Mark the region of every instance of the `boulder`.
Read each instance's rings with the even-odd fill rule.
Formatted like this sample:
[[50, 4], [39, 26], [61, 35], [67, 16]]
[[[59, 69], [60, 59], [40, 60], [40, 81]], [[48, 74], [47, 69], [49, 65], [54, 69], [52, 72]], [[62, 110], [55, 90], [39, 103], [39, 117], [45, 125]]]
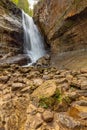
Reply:
[[49, 56], [48, 54], [44, 56], [37, 60], [36, 65], [37, 66], [41, 66], [46, 67], [50, 65], [50, 54]]
[[58, 115], [58, 116], [60, 123], [63, 123], [61, 124], [71, 129], [74, 129], [79, 127], [80, 126], [80, 122], [78, 121], [76, 121], [71, 117], [63, 113], [59, 114]]
[[86, 90], [87, 92], [87, 80], [84, 80], [81, 84], [81, 88], [82, 90]]
[[48, 98], [54, 95], [56, 90], [56, 84], [55, 80], [50, 80], [46, 81], [36, 89], [35, 90], [32, 94], [32, 97], [38, 97], [39, 99], [42, 98]]
[[53, 121], [53, 112], [49, 111], [45, 111], [42, 115], [42, 116], [44, 120], [44, 121], [49, 122]]
[[23, 66], [24, 64], [24, 66], [29, 63], [31, 62], [31, 60], [28, 55], [24, 54], [17, 54], [19, 55], [15, 54], [17, 55], [13, 56], [12, 55], [9, 57], [2, 58], [0, 59], [0, 63], [1, 65], [6, 64], [17, 64], [21, 66]]
[[69, 111], [69, 114], [73, 117], [77, 119], [78, 118], [82, 118], [80, 119], [86, 120], [87, 118], [87, 106], [83, 106], [75, 105], [71, 107]]

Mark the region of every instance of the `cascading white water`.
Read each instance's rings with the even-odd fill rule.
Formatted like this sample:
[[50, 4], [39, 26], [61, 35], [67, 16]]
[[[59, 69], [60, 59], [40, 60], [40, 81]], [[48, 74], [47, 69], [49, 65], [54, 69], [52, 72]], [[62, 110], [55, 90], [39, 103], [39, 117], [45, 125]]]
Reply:
[[23, 22], [24, 36], [24, 53], [28, 55], [29, 56], [31, 60], [31, 64], [34, 63], [40, 58], [45, 55], [46, 51], [45, 53], [44, 45], [44, 42], [42, 37], [39, 31], [38, 30], [37, 26], [35, 25], [33, 20], [32, 17], [28, 16], [27, 14], [22, 11]]

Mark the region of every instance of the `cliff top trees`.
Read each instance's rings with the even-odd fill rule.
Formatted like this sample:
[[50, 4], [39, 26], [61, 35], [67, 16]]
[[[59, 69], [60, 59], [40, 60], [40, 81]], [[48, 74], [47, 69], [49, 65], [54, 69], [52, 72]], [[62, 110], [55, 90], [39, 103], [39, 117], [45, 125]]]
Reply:
[[25, 12], [31, 16], [33, 15], [33, 10], [28, 7], [30, 6], [28, 0], [10, 0], [13, 2], [20, 8], [24, 10]]

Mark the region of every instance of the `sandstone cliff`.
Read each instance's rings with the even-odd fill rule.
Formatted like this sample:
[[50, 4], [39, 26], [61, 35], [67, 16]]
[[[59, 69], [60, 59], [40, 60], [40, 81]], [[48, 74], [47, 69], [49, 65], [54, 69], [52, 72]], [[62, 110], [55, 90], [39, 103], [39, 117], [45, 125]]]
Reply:
[[[87, 46], [87, 0], [45, 0], [40, 2], [39, 2], [37, 6], [35, 7], [34, 16], [35, 21], [39, 27], [42, 33], [44, 34], [45, 38], [50, 45], [51, 47], [51, 64], [55, 65], [59, 67], [64, 66], [70, 68], [75, 68], [76, 65], [78, 69], [79, 68], [87, 66], [87, 50], [86, 52]], [[77, 61], [77, 65], [76, 63]], [[80, 62], [81, 61], [83, 62]]]
[[3, 60], [3, 56], [5, 58], [9, 56], [15, 55], [21, 53], [22, 53], [23, 41], [23, 35], [22, 22], [22, 18], [21, 14], [22, 16], [21, 10], [16, 7], [15, 4], [14, 5], [11, 1], [7, 0], [0, 0], [0, 56]]

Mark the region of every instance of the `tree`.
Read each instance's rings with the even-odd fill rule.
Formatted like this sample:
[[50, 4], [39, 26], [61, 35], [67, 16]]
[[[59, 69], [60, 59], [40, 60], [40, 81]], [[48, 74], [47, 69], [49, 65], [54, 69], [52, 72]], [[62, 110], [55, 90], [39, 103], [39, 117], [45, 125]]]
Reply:
[[10, 0], [13, 2], [20, 8], [24, 10], [24, 12], [25, 12], [31, 16], [33, 16], [33, 9], [30, 8], [30, 4], [29, 4], [28, 0]]
[[28, 0], [18, 0], [18, 7], [22, 9], [27, 13], [29, 14], [29, 5]]
[[18, 4], [18, 0], [10, 0], [13, 2], [17, 5]]

